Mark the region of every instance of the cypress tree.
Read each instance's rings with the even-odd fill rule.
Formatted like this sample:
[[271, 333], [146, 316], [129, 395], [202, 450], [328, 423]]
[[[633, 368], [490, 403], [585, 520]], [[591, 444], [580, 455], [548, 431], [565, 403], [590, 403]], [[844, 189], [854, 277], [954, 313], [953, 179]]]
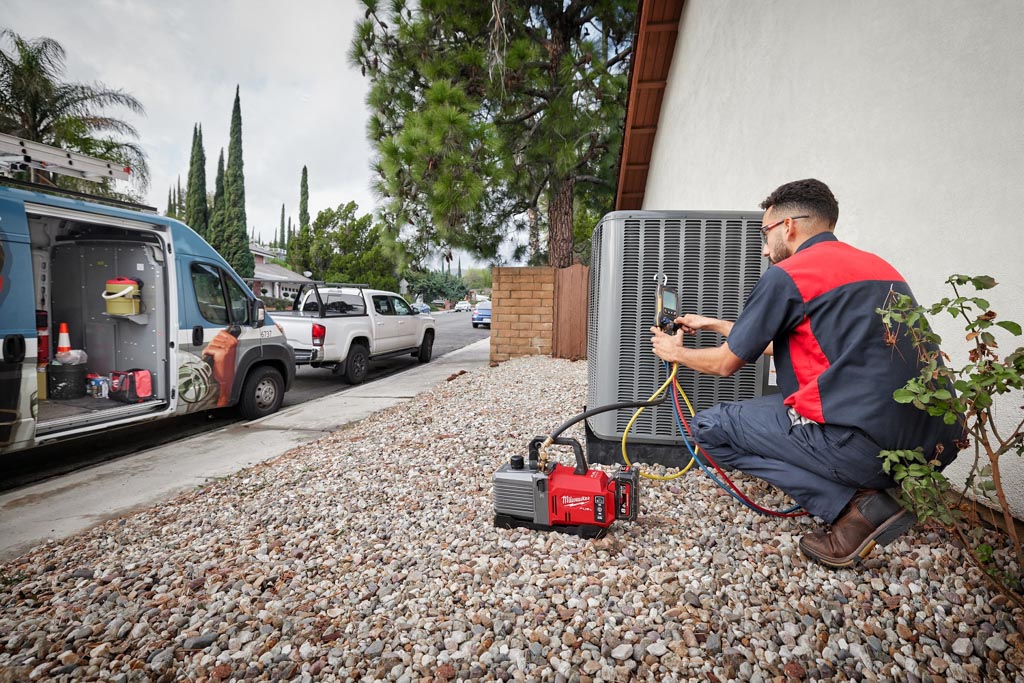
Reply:
[[309, 225], [308, 198], [308, 176], [307, 167], [303, 166], [301, 177], [300, 186], [299, 224], [300, 230], [307, 229], [308, 231]]
[[285, 220], [285, 206], [282, 202], [280, 225], [280, 230], [278, 240], [278, 248], [282, 249], [286, 248], [287, 241], [286, 243]]
[[288, 263], [300, 271], [311, 270], [311, 256], [310, 252], [313, 240], [309, 222], [308, 203], [308, 176], [307, 167], [303, 166], [300, 182], [299, 224], [297, 232], [289, 244]]
[[205, 171], [206, 159], [203, 147], [201, 126], [195, 125], [193, 133], [192, 152], [188, 177], [186, 202], [184, 218], [186, 223], [201, 236], [205, 237], [208, 231], [208, 215], [206, 201], [206, 184]]
[[173, 189], [173, 187], [169, 187], [168, 194], [167, 207], [165, 213], [167, 217], [174, 217]]
[[180, 219], [184, 216], [185, 210], [185, 199], [181, 184], [180, 175], [177, 178], [177, 186], [175, 194], [175, 217]]
[[245, 193], [242, 148], [242, 127], [239, 89], [237, 85], [231, 120], [227, 164], [225, 172], [225, 196], [224, 249], [221, 254], [242, 278], [252, 277], [254, 272], [254, 259], [249, 249], [246, 227]]
[[220, 152], [215, 183], [215, 191], [212, 210], [210, 214], [208, 229], [206, 239], [214, 249], [223, 256], [223, 238], [225, 218], [225, 173], [224, 152], [223, 147]]

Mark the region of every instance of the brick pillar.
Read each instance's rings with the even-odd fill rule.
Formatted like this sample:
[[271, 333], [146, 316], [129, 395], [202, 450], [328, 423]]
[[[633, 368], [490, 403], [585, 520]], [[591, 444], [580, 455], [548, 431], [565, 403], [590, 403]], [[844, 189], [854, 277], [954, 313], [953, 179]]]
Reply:
[[551, 355], [555, 280], [554, 269], [549, 267], [501, 267], [493, 269], [492, 302], [492, 315], [490, 357], [492, 361], [498, 362], [525, 355]]

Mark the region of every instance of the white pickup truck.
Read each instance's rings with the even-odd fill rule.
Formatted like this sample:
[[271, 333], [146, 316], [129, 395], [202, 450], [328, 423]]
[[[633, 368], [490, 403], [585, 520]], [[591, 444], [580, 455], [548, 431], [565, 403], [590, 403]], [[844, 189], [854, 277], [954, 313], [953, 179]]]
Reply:
[[370, 361], [402, 355], [412, 355], [422, 363], [430, 362], [435, 334], [435, 321], [431, 316], [419, 313], [410, 306], [401, 295], [387, 291], [370, 289], [363, 285], [304, 283], [294, 297], [292, 311], [274, 311], [272, 317], [284, 330], [289, 344], [294, 350], [296, 364], [328, 368], [354, 385], [365, 380]]

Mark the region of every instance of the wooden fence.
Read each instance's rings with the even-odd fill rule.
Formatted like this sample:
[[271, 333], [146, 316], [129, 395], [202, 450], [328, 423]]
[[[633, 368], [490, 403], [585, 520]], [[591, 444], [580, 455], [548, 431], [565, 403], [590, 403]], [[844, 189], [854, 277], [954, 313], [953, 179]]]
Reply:
[[589, 267], [577, 264], [567, 268], [555, 270], [555, 274], [552, 352], [553, 357], [578, 360], [587, 358], [587, 326], [589, 295]]

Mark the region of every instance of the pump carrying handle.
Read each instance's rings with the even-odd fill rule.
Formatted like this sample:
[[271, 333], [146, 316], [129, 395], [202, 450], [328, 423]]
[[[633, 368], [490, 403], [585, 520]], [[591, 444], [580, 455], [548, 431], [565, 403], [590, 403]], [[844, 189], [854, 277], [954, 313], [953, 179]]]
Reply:
[[[576, 467], [573, 474], [582, 475], [586, 475], [589, 470], [588, 464], [581, 445], [577, 439], [566, 437], [558, 437], [551, 440], [551, 444], [572, 446], [576, 461]], [[532, 439], [529, 444], [529, 456], [531, 467], [535, 467], [539, 457], [540, 449], [548, 438], [544, 436], [537, 436]]]

